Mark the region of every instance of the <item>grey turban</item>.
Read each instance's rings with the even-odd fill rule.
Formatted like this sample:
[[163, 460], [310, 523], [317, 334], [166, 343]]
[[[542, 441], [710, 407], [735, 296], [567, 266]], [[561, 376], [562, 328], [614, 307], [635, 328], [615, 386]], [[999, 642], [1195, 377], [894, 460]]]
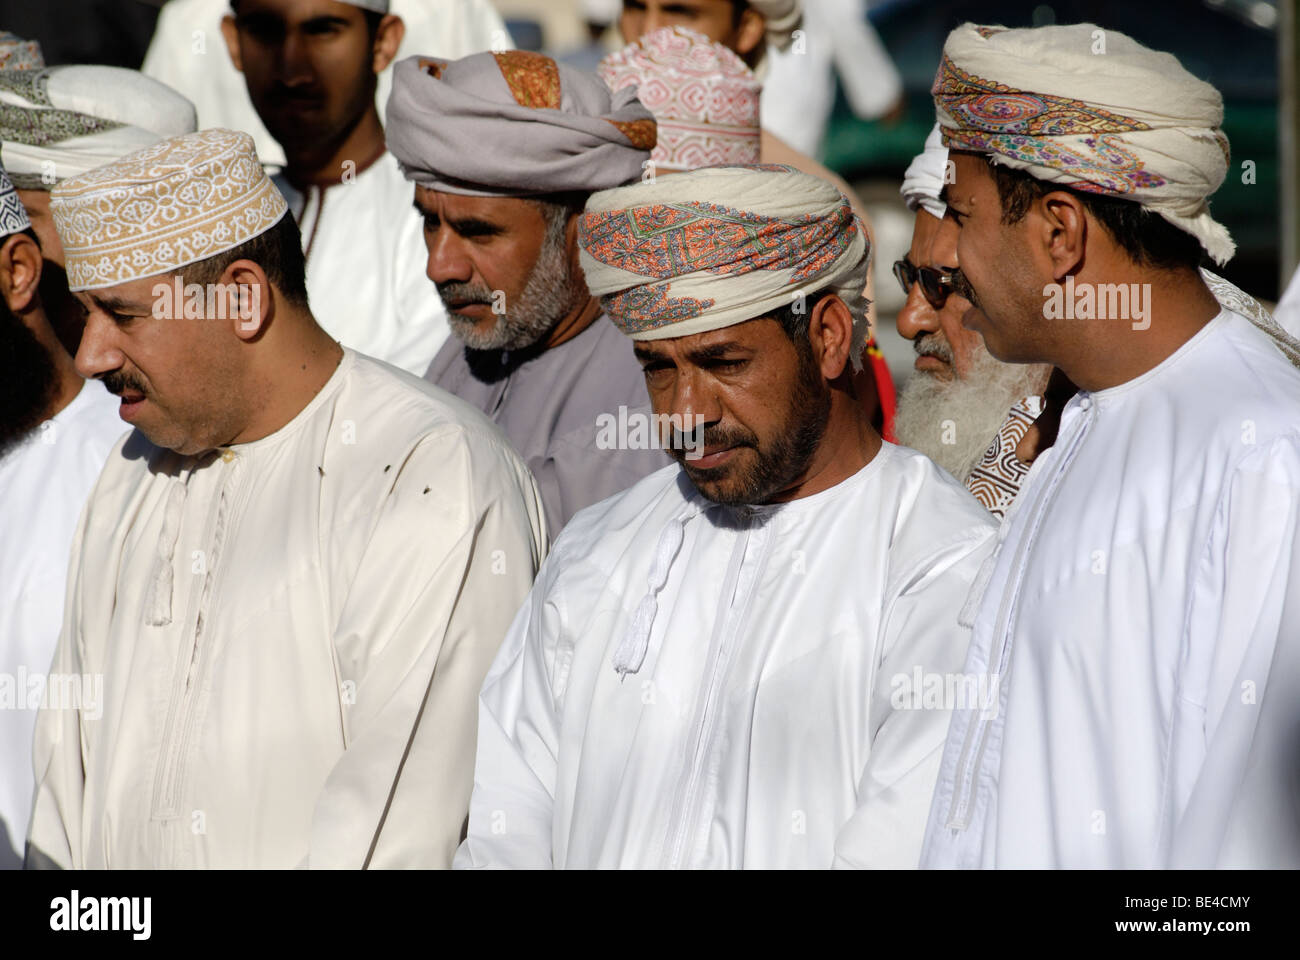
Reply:
[[563, 192], [590, 192], [617, 187], [638, 179], [657, 139], [654, 116], [636, 99], [633, 87], [612, 94], [602, 80], [539, 54], [521, 51], [479, 53], [454, 61], [422, 57], [408, 58], [396, 64], [387, 112], [387, 143], [410, 181], [440, 191], [471, 196], [522, 196]]

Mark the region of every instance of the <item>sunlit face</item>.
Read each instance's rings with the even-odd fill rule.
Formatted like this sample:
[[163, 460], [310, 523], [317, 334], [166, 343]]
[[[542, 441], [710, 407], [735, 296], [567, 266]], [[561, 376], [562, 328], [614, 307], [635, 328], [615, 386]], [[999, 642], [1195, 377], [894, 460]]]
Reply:
[[186, 319], [181, 311], [157, 310], [170, 315], [155, 317], [156, 287], [173, 284], [169, 274], [74, 294], [84, 310], [85, 328], [76, 357], [76, 368], [83, 377], [101, 379], [109, 391], [121, 397], [120, 417], [143, 432], [153, 444], [187, 455], [199, 454], [236, 439], [245, 410], [260, 399], [240, 396], [241, 340], [234, 334], [233, 321], [206, 317]]
[[654, 414], [672, 416], [685, 427], [703, 426], [696, 451], [670, 450], [701, 494], [717, 503], [758, 504], [777, 501], [804, 476], [825, 432], [830, 412], [831, 392], [809, 350], [801, 354], [776, 320], [763, 318], [695, 335], [670, 339], [637, 341], [634, 348], [643, 369]]
[[[916, 372], [944, 380], [966, 377], [970, 371], [974, 354], [984, 348], [979, 334], [964, 327], [961, 321], [971, 304], [958, 294], [949, 292], [941, 309], [936, 310], [924, 295], [919, 282], [913, 284], [897, 317], [897, 327], [901, 336], [913, 342], [918, 355], [915, 365]], [[920, 208], [916, 213], [911, 246], [906, 258], [915, 266], [927, 266], [950, 270], [960, 264], [939, 262], [932, 256], [932, 245], [942, 221]]]
[[270, 133], [290, 151], [303, 144], [333, 143], [344, 137], [374, 103], [375, 83], [373, 42], [363, 11], [355, 5], [334, 0], [239, 0], [235, 20], [239, 63], [253, 104]]
[[619, 26], [621, 34], [627, 42], [631, 43], [663, 27], [681, 26], [701, 34], [736, 51], [740, 38], [740, 16], [746, 5], [735, 0], [624, 0]]
[[536, 343], [587, 296], [574, 256], [572, 232], [567, 221], [551, 227], [539, 204], [523, 198], [463, 196], [416, 186], [415, 203], [424, 220], [424, 237], [428, 253], [427, 276], [436, 283], [447, 310], [453, 334], [473, 349], [518, 349]]
[[1020, 222], [1009, 225], [1002, 222], [1002, 208], [996, 184], [984, 158], [973, 154], [950, 151], [955, 180], [944, 188], [947, 212], [931, 244], [931, 258], [936, 262], [958, 264], [969, 287], [971, 306], [962, 319], [963, 326], [982, 335], [989, 354], [1006, 362], [1037, 362], [1046, 358], [1038, 344], [1047, 334], [1043, 324], [1043, 281], [1034, 270], [1029, 247], [1029, 232], [1035, 218], [1032, 212]]

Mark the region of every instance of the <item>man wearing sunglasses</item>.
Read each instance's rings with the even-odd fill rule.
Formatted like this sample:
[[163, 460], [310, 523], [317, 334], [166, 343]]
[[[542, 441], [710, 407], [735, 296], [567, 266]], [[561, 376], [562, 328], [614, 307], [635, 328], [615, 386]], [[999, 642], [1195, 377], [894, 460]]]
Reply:
[[966, 282], [957, 268], [933, 265], [929, 250], [946, 208], [940, 197], [949, 160], [936, 126], [906, 173], [901, 191], [915, 218], [911, 247], [903, 259], [894, 263], [893, 272], [907, 299], [897, 318], [898, 333], [913, 342], [916, 351], [915, 372], [900, 391], [894, 430], [899, 443], [924, 453], [963, 483], [990, 512], [1001, 518], [1014, 498], [1030, 465], [1015, 457], [1016, 447], [1039, 413], [1051, 368], [1048, 364], [1006, 364], [990, 356], [979, 334], [962, 326], [961, 317], [971, 307]]

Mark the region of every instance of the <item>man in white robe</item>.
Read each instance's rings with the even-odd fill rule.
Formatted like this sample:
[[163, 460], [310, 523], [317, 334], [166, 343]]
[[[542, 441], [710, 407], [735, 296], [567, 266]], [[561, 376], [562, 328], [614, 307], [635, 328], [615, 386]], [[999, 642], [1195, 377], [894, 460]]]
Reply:
[[[544, 531], [535, 485], [498, 431], [462, 402], [332, 341], [308, 311], [297, 229], [244, 134], [211, 130], [169, 140], [62, 184], [54, 192], [53, 213], [67, 256], [69, 280], [89, 313], [76, 365], [121, 397], [120, 417], [136, 427], [113, 452], [84, 512], [77, 535], [54, 674], [103, 688], [92, 709], [66, 699], [41, 710], [34, 753], [37, 783], [28, 850], [30, 864], [69, 867], [446, 867], [461, 836], [471, 786], [475, 692], [541, 557]], [[184, 215], [176, 218], [173, 197], [190, 198]]]
[[1196, 269], [1203, 253], [1223, 263], [1234, 250], [1226, 231], [1209, 214], [1207, 198], [1225, 178], [1228, 152], [1218, 91], [1188, 74], [1174, 58], [1091, 24], [1017, 31], [967, 24], [950, 34], [933, 92], [956, 176], [946, 189], [947, 215], [931, 251], [941, 263], [959, 257], [958, 289], [974, 304], [965, 321], [1003, 361], [1052, 363], [1080, 388], [1064, 407], [1054, 445], [1036, 459], [999, 533], [998, 546], [962, 614], [975, 627], [967, 668], [1002, 677], [996, 702], [954, 713], [927, 829], [923, 866], [1127, 868], [1300, 866], [1300, 802], [1294, 777], [1300, 475], [1300, 347], [1272, 321], [1247, 317], [1220, 305]]
[[116, 414], [117, 404], [100, 383], [87, 383], [76, 372], [72, 357], [63, 349], [46, 314], [39, 292], [43, 258], [26, 212], [4, 171], [0, 166], [0, 376], [5, 386], [0, 404], [0, 632], [0, 869], [19, 868], [31, 806], [33, 731], [59, 632], [70, 548], [80, 510], [112, 446], [126, 429]]
[[675, 463], [575, 517], [558, 540], [484, 684], [470, 831], [456, 858], [457, 867], [914, 867], [951, 701], [969, 637], [954, 615], [991, 543], [994, 523], [966, 491], [921, 455], [881, 440], [853, 394], [852, 370], [866, 335], [862, 290], [870, 246], [846, 199], [822, 180], [783, 167], [713, 167], [593, 195], [582, 222], [583, 270], [615, 323], [634, 340], [656, 416], [673, 429]]
[[287, 163], [274, 179], [299, 225], [307, 266], [307, 284], [311, 305], [323, 328], [344, 345], [420, 376], [448, 336], [447, 315], [436, 288], [422, 273], [425, 256], [420, 217], [411, 207], [409, 187], [394, 156], [387, 150], [376, 98], [377, 76], [387, 68], [405, 36], [403, 20], [388, 11], [388, 0], [236, 0], [221, 24], [232, 60], [243, 75], [252, 104], [285, 153]]

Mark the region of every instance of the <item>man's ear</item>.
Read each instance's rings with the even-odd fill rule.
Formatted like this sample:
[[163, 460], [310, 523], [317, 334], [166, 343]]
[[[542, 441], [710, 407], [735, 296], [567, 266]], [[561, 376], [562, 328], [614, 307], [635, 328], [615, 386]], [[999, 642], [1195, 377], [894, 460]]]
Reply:
[[1088, 224], [1085, 207], [1079, 197], [1068, 191], [1051, 191], [1040, 198], [1035, 205], [1041, 221], [1034, 238], [1041, 245], [1051, 262], [1054, 280], [1060, 282], [1083, 262], [1086, 249]]
[[37, 294], [42, 270], [42, 255], [39, 247], [27, 234], [17, 233], [4, 239], [0, 246], [0, 294], [12, 312], [21, 313], [29, 307]]
[[393, 14], [385, 14], [381, 20], [377, 29], [373, 49], [373, 70], [376, 75], [380, 73], [394, 60], [405, 34], [405, 26], [401, 17]]
[[735, 52], [743, 58], [748, 57], [758, 46], [763, 39], [766, 31], [766, 19], [751, 6], [747, 6], [742, 14], [735, 33]]
[[842, 375], [850, 362], [853, 336], [853, 316], [847, 305], [838, 295], [830, 294], [820, 298], [813, 307], [809, 322], [809, 334], [822, 375], [828, 381], [836, 380]]
[[235, 334], [242, 340], [251, 341], [263, 333], [270, 321], [274, 307], [273, 289], [262, 267], [252, 260], [237, 260], [228, 266], [220, 281], [226, 292], [227, 320], [232, 323]]
[[221, 19], [221, 30], [231, 59], [236, 70], [242, 73], [242, 60], [235, 18], [228, 14]]

